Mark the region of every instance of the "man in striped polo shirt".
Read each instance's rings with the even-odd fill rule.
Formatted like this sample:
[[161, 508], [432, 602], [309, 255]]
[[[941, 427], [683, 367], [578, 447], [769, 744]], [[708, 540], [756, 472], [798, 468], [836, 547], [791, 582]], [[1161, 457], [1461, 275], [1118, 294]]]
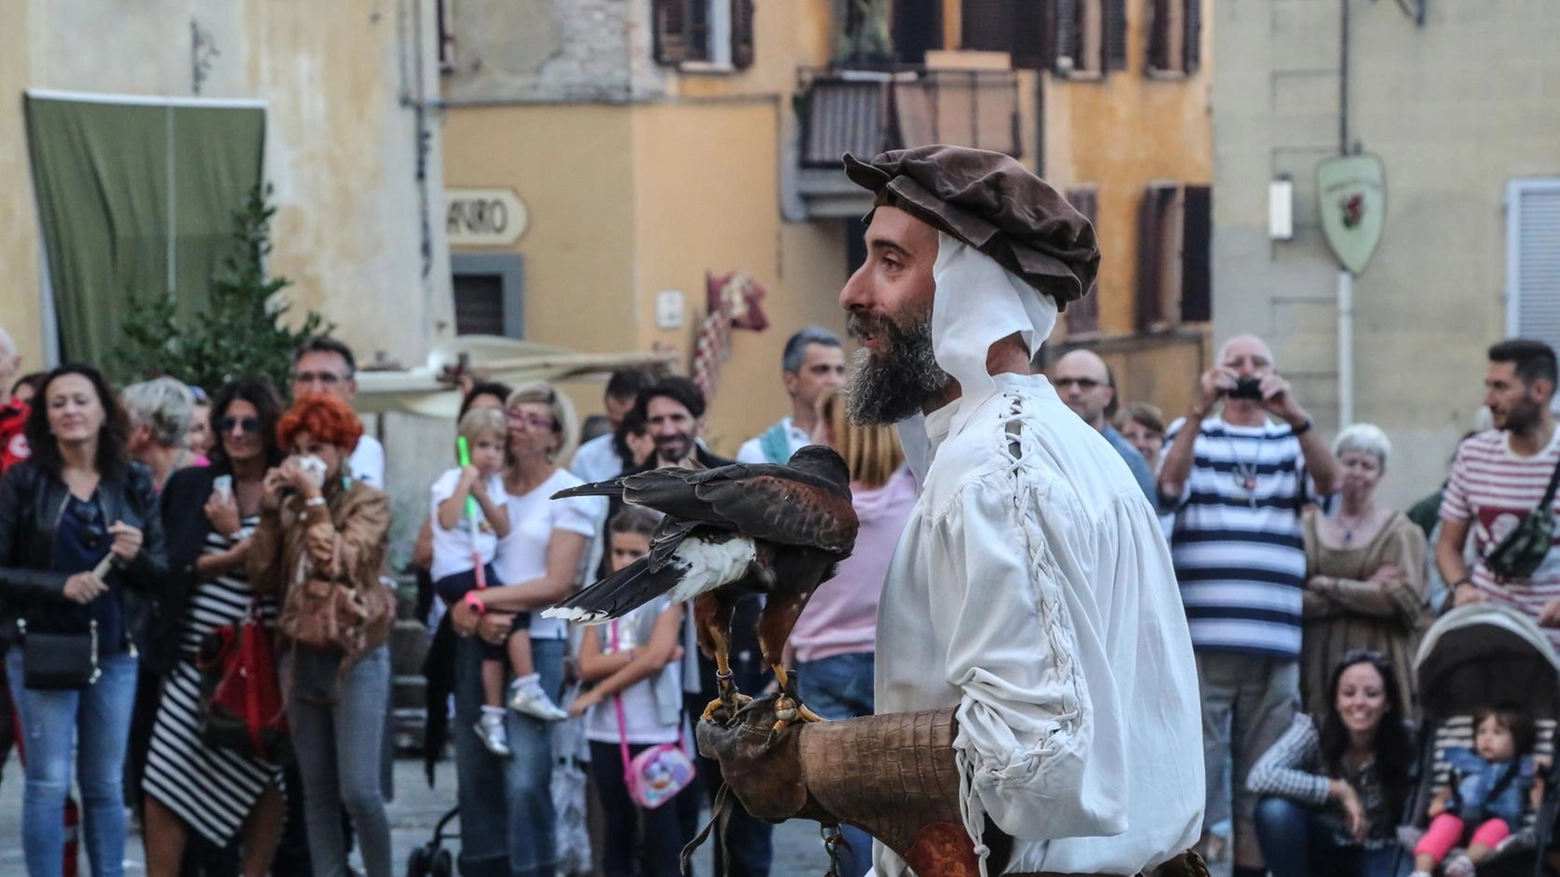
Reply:
[[[1227, 814], [1234, 818], [1234, 877], [1260, 876], [1264, 864], [1253, 829], [1254, 798], [1245, 790], [1249, 767], [1289, 728], [1298, 700], [1302, 597], [1306, 569], [1301, 514], [1308, 501], [1332, 492], [1336, 470], [1334, 459], [1287, 382], [1274, 369], [1273, 355], [1262, 339], [1247, 335], [1226, 340], [1216, 366], [1200, 376], [1191, 412], [1170, 426], [1159, 483], [1162, 500], [1173, 510], [1172, 556], [1196, 656], [1202, 700], [1203, 739], [1208, 800], [1203, 831]], [[1232, 764], [1228, 800], [1223, 782], [1225, 762]], [[1222, 400], [1222, 411], [1210, 417], [1214, 405]]]
[[[1485, 403], [1491, 410], [1495, 428], [1465, 440], [1456, 453], [1440, 509], [1441, 530], [1436, 549], [1437, 569], [1452, 588], [1455, 606], [1492, 599], [1516, 607], [1546, 626], [1551, 642], [1560, 648], [1560, 558], [1552, 544], [1548, 555], [1528, 579], [1499, 579], [1482, 559], [1541, 502], [1560, 459], [1560, 443], [1550, 407], [1557, 381], [1556, 354], [1547, 343], [1515, 338], [1490, 347]], [[1479, 559], [1470, 571], [1462, 553], [1471, 530]]]

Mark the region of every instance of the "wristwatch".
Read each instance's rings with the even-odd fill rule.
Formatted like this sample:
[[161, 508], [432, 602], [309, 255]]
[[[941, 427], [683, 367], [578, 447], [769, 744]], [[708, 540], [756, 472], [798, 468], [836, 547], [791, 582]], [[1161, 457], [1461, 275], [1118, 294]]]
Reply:
[[480, 616], [486, 612], [486, 606], [478, 596], [476, 591], [471, 591], [466, 594], [463, 601], [467, 608], [475, 614]]

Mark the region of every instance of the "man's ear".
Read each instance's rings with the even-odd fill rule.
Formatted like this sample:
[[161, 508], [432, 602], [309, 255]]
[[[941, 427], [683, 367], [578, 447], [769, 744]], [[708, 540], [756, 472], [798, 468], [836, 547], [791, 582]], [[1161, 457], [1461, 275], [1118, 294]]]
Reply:
[[782, 381], [788, 395], [795, 396], [799, 382], [799, 374], [792, 372], [786, 372], [782, 371]]

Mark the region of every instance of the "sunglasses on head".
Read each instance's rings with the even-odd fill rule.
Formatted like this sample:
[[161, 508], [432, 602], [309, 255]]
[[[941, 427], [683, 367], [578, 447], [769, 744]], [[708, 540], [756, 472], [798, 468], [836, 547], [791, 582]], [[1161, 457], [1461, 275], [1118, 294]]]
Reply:
[[261, 432], [262, 424], [258, 417], [250, 417], [236, 418], [232, 416], [224, 416], [216, 420], [215, 425], [219, 433], [231, 433], [237, 426], [242, 433], [248, 434]]

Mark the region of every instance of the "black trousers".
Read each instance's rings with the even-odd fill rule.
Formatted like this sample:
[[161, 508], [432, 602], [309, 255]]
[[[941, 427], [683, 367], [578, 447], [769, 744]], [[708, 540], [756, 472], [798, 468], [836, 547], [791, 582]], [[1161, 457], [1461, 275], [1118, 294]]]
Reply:
[[[606, 877], [679, 877], [679, 854], [691, 836], [686, 834], [675, 799], [653, 810], [642, 810], [630, 797], [625, 780], [619, 745], [591, 741], [591, 771], [602, 806], [604, 824], [601, 872]], [[631, 758], [650, 747], [632, 744], [629, 748]], [[634, 867], [638, 851], [638, 868]]]

